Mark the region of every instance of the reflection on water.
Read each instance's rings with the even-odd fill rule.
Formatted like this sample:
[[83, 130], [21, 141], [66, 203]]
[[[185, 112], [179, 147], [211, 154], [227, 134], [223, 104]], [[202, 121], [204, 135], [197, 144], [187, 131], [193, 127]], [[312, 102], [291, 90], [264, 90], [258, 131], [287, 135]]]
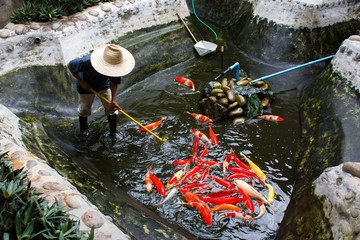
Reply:
[[[206, 160], [222, 161], [232, 148], [238, 156], [242, 151], [259, 166], [268, 177], [268, 181], [274, 188], [276, 196], [273, 204], [277, 211], [273, 211], [268, 207], [264, 216], [251, 222], [235, 219], [225, 219], [218, 221], [219, 213], [214, 213], [212, 226], [206, 226], [197, 211], [176, 203], [185, 201], [179, 193], [161, 206], [155, 206], [164, 199], [156, 192], [146, 193], [144, 181], [147, 170], [150, 166], [153, 172], [165, 185], [173, 174], [183, 167], [171, 165], [173, 161], [191, 158], [193, 136], [190, 130], [197, 129], [208, 135], [209, 125], [198, 122], [185, 112], [201, 113], [198, 106], [201, 91], [204, 85], [219, 73], [220, 65], [220, 53], [218, 52], [206, 57], [199, 57], [192, 48], [183, 49], [190, 57], [185, 60], [150, 74], [118, 95], [118, 102], [125, 112], [144, 125], [167, 117], [162, 126], [154, 132], [166, 141], [161, 142], [152, 135], [140, 133], [138, 125], [122, 115], [118, 116], [117, 136], [115, 140], [103, 138], [108, 129], [108, 124], [102, 109], [97, 109], [89, 119], [91, 136], [88, 142], [84, 143], [77, 137], [78, 127], [77, 121], [67, 126], [59, 126], [65, 121], [76, 117], [75, 100], [73, 115], [61, 113], [55, 118], [43, 120], [52, 137], [81, 168], [91, 171], [96, 168], [93, 174], [97, 174], [99, 180], [107, 184], [109, 189], [120, 188], [167, 221], [179, 226], [197, 237], [207, 239], [272, 239], [275, 235], [290, 199], [292, 190], [294, 158], [299, 137], [299, 123], [297, 87], [315, 77], [318, 70], [301, 69], [291, 73], [268, 80], [268, 84], [276, 94], [276, 100], [267, 112], [284, 118], [285, 122], [272, 122], [264, 120], [253, 119], [242, 125], [234, 125], [231, 121], [217, 122], [212, 125], [219, 141], [219, 145], [209, 149]], [[228, 67], [235, 62], [240, 62], [241, 68], [254, 78], [282, 70], [291, 66], [271, 66], [249, 58], [231, 46], [229, 40], [224, 59], [224, 66]], [[196, 84], [196, 93], [176, 84], [173, 79], [180, 76], [190, 78]], [[151, 41], [140, 43], [150, 49], [157, 48], [153, 36]], [[222, 177], [222, 168], [213, 168], [211, 175]], [[255, 185], [262, 195], [267, 196], [267, 189], [259, 185]], [[137, 66], [137, 76], [145, 76], [141, 71], [141, 66]], [[234, 77], [235, 73], [230, 72], [228, 77]], [[181, 38], [188, 39], [185, 33]], [[99, 102], [94, 106], [102, 106]], [[135, 58], [142, 57], [135, 54]], [[135, 44], [132, 48], [137, 49]]]

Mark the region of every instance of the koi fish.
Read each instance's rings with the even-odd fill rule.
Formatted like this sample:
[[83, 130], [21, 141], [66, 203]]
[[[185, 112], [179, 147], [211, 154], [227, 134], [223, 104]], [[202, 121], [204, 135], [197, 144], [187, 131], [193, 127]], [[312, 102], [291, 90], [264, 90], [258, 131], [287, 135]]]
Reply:
[[176, 185], [179, 185], [183, 183], [189, 178], [198, 172], [203, 168], [203, 165], [198, 165], [194, 167], [188, 171]]
[[223, 218], [227, 217], [231, 217], [244, 220], [248, 220], [252, 221], [253, 219], [252, 217], [243, 213], [233, 212], [229, 212], [231, 213], [226, 213], [218, 219], [221, 220]]
[[180, 204], [192, 206], [193, 207], [199, 211], [202, 218], [206, 224], [210, 226], [212, 223], [212, 214], [211, 210], [207, 204], [204, 204], [200, 202], [188, 202], [186, 203], [180, 203]]
[[186, 164], [185, 167], [180, 170], [173, 175], [169, 180], [167, 184], [167, 187], [168, 189], [175, 185], [178, 180], [179, 182], [179, 179], [183, 176], [185, 171], [188, 166], [188, 164]]
[[193, 161], [193, 158], [188, 159], [182, 160], [172, 162], [172, 165], [182, 165], [190, 163]]
[[236, 179], [240, 178], [244, 178], [248, 179], [251, 183], [253, 183], [252, 180], [248, 175], [239, 173], [234, 173], [236, 174], [233, 174], [229, 176], [224, 180], [228, 181], [231, 180], [235, 178]]
[[166, 197], [161, 203], [157, 204], [157, 206], [159, 206], [166, 202], [167, 201], [171, 198], [177, 193], [178, 189], [176, 186], [175, 188], [174, 188], [170, 191]]
[[192, 183], [194, 184], [190, 184], [182, 186], [181, 189], [189, 189], [203, 187], [207, 185], [209, 183]]
[[206, 116], [199, 114], [192, 113], [188, 112], [185, 113], [187, 113], [196, 119], [200, 121], [211, 122], [212, 122], [214, 121], [210, 118]]
[[245, 164], [238, 158], [233, 150], [232, 151], [234, 160], [238, 165], [238, 166], [248, 170], [250, 170], [250, 167]]
[[253, 203], [251, 199], [248, 195], [248, 194], [245, 193], [244, 190], [238, 187], [237, 188], [237, 189], [241, 194], [243, 198], [243, 201], [246, 207], [253, 213], [254, 211], [254, 207]]
[[259, 183], [263, 183], [261, 184], [265, 185], [265, 182], [256, 175], [253, 173], [247, 170], [239, 168], [233, 167], [228, 167], [229, 170], [236, 173], [240, 173], [245, 174], [249, 176], [251, 176], [255, 178], [261, 182]]
[[267, 199], [271, 204], [273, 200], [274, 200], [275, 194], [273, 187], [269, 184], [265, 184], [268, 188], [268, 197]]
[[194, 191], [199, 192], [206, 190], [210, 190], [213, 188], [208, 186], [206, 187], [199, 188]]
[[158, 192], [164, 197], [166, 196], [166, 190], [162, 182], [155, 176], [150, 172], [152, 171], [149, 171], [150, 178]]
[[199, 154], [198, 159], [205, 157], [205, 155], [206, 155], [208, 151], [208, 147], [204, 144], [203, 143], [204, 147], [204, 150]]
[[209, 175], [209, 177], [213, 180], [214, 180], [221, 185], [227, 188], [228, 189], [235, 189], [235, 186], [230, 183], [227, 181], [217, 177]]
[[200, 182], [204, 181], [208, 174], [211, 167], [212, 166], [210, 166], [206, 168], [201, 175], [199, 179], [199, 183]]
[[246, 159], [250, 166], [253, 171], [264, 181], [268, 178], [266, 176], [261, 169], [246, 156], [245, 155], [244, 153], [240, 152], [241, 155]]
[[193, 193], [188, 190], [181, 188], [180, 187], [180, 191], [184, 196], [186, 202], [203, 202], [197, 194]]
[[225, 156], [227, 157], [224, 158], [223, 165], [223, 173], [225, 176], [226, 170], [227, 170], [230, 163], [232, 157], [232, 153], [229, 154]]
[[193, 129], [191, 130], [194, 135], [199, 138], [203, 141], [209, 143], [210, 147], [211, 145], [211, 143], [208, 137], [204, 134], [198, 130]]
[[[162, 119], [156, 122], [150, 123], [152, 124], [145, 125], [145, 127], [149, 130], [153, 130], [157, 128], [166, 118], [164, 117], [162, 118], [160, 118]], [[139, 131], [142, 132], [147, 132], [144, 128], [140, 128]]]
[[204, 196], [212, 198], [217, 198], [229, 196], [235, 193], [236, 193], [237, 190], [235, 189], [228, 189], [226, 190], [222, 190], [215, 192], [209, 193], [202, 196]]
[[284, 119], [278, 116], [272, 115], [260, 115], [262, 116], [258, 116], [258, 118], [263, 119], [265, 119], [271, 121], [284, 121]]
[[266, 210], [265, 206], [264, 205], [261, 201], [257, 200], [256, 200], [259, 206], [260, 213], [255, 217], [253, 218], [256, 219], [257, 219], [264, 215], [264, 214]]
[[201, 200], [207, 202], [208, 202], [214, 205], [229, 204], [235, 205], [243, 201], [242, 198], [236, 197], [230, 197], [212, 198], [208, 198], [200, 197]]
[[209, 129], [209, 135], [213, 144], [216, 145], [218, 145], [218, 140], [215, 134], [212, 129], [212, 124], [211, 122]]
[[193, 82], [189, 79], [184, 77], [178, 77], [174, 79], [174, 81], [184, 85], [188, 86], [192, 88], [192, 91], [195, 91], [195, 86]]
[[212, 208], [211, 207], [211, 211], [217, 211], [228, 210], [237, 211], [241, 211], [243, 210], [239, 207], [235, 205], [229, 204], [220, 204], [222, 205], [218, 205]]
[[151, 192], [152, 188], [152, 183], [150, 178], [150, 174], [151, 168], [149, 168], [147, 173], [145, 177], [145, 182], [146, 190], [149, 192]]
[[193, 158], [196, 159], [197, 157], [198, 151], [200, 147], [200, 140], [196, 135], [193, 140], [192, 148], [193, 150]]
[[275, 210], [275, 209], [267, 199], [256, 190], [248, 184], [245, 182], [241, 180], [235, 180], [235, 184], [247, 194], [251, 197], [256, 198], [260, 200], [265, 203], [271, 207], [274, 212]]
[[217, 166], [219, 165], [220, 167], [221, 163], [220, 162], [214, 161], [204, 161], [197, 159], [194, 160], [199, 163], [204, 165]]

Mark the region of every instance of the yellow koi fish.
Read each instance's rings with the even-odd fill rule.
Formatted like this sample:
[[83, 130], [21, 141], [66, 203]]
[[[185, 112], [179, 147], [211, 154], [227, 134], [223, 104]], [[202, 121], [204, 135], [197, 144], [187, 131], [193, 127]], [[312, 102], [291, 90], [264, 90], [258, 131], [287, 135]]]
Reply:
[[240, 153], [247, 161], [253, 171], [264, 181], [268, 178], [266, 176], [260, 168], [247, 157], [241, 152]]
[[274, 201], [275, 193], [273, 187], [269, 184], [265, 183], [265, 184], [268, 188], [269, 192], [268, 193], [268, 199], [267, 197], [268, 202], [272, 203], [273, 199]]

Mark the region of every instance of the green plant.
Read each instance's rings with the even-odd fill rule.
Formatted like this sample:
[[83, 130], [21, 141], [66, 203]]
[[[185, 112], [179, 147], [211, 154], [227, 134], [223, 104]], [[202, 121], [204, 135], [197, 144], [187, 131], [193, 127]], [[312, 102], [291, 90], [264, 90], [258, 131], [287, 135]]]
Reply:
[[79, 223], [69, 218], [62, 204], [62, 200], [56, 200], [51, 206], [45, 198], [40, 197], [41, 193], [32, 188], [26, 174], [22, 169], [14, 170], [6, 159], [5, 154], [0, 156], [0, 239], [78, 239], [93, 239], [94, 233], [93, 228], [90, 234], [78, 231]]

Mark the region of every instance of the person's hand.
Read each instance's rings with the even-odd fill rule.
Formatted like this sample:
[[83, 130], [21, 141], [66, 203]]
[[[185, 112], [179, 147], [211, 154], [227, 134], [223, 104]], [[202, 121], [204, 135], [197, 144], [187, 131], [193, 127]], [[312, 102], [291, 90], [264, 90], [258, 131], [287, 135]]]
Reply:
[[121, 108], [116, 101], [117, 100], [112, 100], [111, 102], [111, 106], [113, 109], [122, 110]]
[[82, 88], [86, 90], [91, 91], [91, 87], [89, 83], [83, 80], [81, 80], [79, 81]]

